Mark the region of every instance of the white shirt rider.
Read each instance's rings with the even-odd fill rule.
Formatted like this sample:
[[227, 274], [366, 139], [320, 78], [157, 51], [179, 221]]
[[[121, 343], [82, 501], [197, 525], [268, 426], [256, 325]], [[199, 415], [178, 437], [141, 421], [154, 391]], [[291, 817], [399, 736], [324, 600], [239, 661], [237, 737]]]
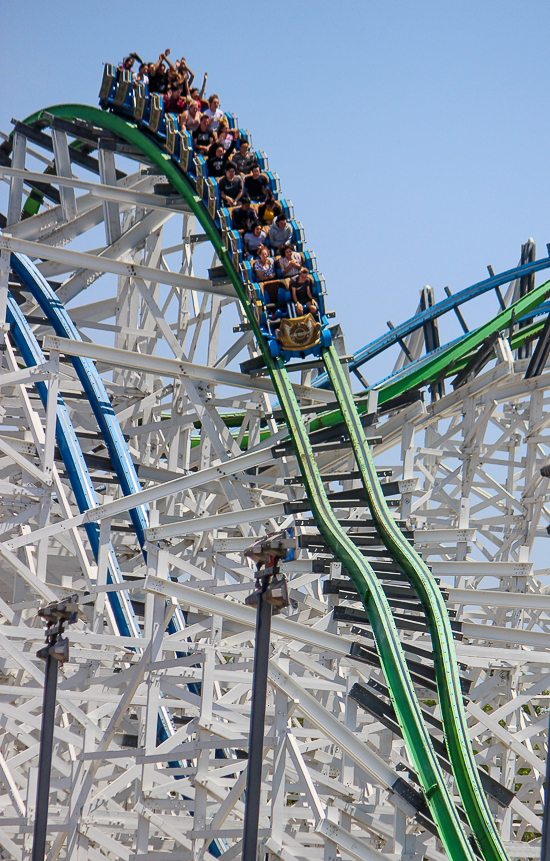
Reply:
[[220, 122], [224, 117], [224, 113], [219, 107], [219, 99], [216, 95], [212, 95], [209, 100], [209, 108], [202, 113], [210, 119], [210, 129], [216, 133]]

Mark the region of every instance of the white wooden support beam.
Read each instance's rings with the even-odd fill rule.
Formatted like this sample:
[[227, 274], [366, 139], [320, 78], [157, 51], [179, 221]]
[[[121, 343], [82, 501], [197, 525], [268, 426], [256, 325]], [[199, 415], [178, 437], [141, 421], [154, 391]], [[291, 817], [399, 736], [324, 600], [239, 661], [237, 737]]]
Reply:
[[[478, 605], [486, 607], [498, 607], [515, 609], [519, 608], [526, 609], [536, 609], [542, 611], [550, 611], [550, 596], [532, 592], [507, 592], [499, 590], [459, 589], [444, 587], [449, 594], [449, 603], [465, 605]], [[490, 627], [486, 626], [486, 633], [487, 639], [491, 639]]]
[[[54, 154], [57, 174], [63, 176], [68, 177], [72, 176], [71, 164], [68, 146], [67, 134], [53, 126], [52, 131], [52, 135]], [[73, 221], [77, 215], [76, 203], [74, 189], [67, 186], [60, 186], [61, 205], [63, 216], [65, 221]]]
[[15, 569], [32, 588], [48, 602], [59, 600], [55, 592], [38, 578], [35, 573], [10, 550], [0, 541], [0, 555], [11, 567]]
[[270, 683], [284, 691], [295, 703], [295, 707], [315, 726], [329, 738], [377, 783], [390, 790], [396, 779], [395, 775], [382, 758], [375, 754], [360, 741], [355, 734], [348, 729], [311, 694], [307, 691], [293, 678], [282, 670], [275, 661], [271, 661], [268, 670]]
[[221, 514], [205, 517], [203, 516], [162, 526], [145, 529], [145, 535], [148, 541], [153, 541], [192, 534], [200, 534], [215, 529], [221, 529], [259, 522], [263, 523], [272, 518], [283, 516], [285, 512], [285, 503], [278, 503], [272, 505], [228, 512]]
[[59, 187], [85, 190], [94, 198], [121, 204], [143, 207], [150, 209], [167, 209], [174, 212], [190, 212], [189, 208], [182, 198], [167, 197], [142, 191], [126, 189], [119, 184], [111, 183], [95, 183], [72, 177], [66, 177], [50, 175], [0, 166], [0, 176], [6, 176], [24, 182], [48, 182]]
[[[21, 177], [17, 175], [11, 175], [8, 207], [7, 222], [8, 227], [19, 222], [21, 218], [23, 186], [23, 181]], [[26, 154], [26, 139], [21, 133], [14, 133], [13, 139], [12, 158], [12, 165], [19, 173], [24, 173]]]
[[287, 750], [299, 776], [303, 782], [307, 799], [312, 811], [317, 826], [325, 817], [325, 812], [316, 789], [313, 781], [300, 750], [296, 739], [290, 731], [287, 735]]
[[6, 789], [16, 811], [23, 819], [26, 817], [26, 810], [25, 805], [18, 788], [17, 784], [14, 779], [9, 767], [1, 751], [0, 752], [0, 778]]
[[42, 454], [42, 467], [45, 475], [53, 481], [54, 455], [56, 436], [56, 430], [57, 412], [59, 385], [59, 354], [52, 351], [50, 355], [51, 371], [51, 377], [48, 386], [48, 390], [46, 410], [46, 418], [44, 430], [44, 444]]
[[284, 812], [286, 800], [286, 767], [287, 745], [288, 723], [290, 711], [290, 703], [285, 693], [277, 688], [275, 692], [274, 703], [275, 714], [273, 728], [276, 739], [276, 745], [273, 755], [271, 805], [271, 837], [280, 843], [283, 839], [284, 829]]
[[275, 857], [280, 859], [280, 861], [298, 861], [297, 856], [292, 853], [288, 848], [282, 846], [277, 840], [270, 836], [265, 842], [265, 847], [269, 852], [271, 857]]
[[351, 834], [340, 826], [326, 818], [321, 820], [316, 829], [317, 833], [320, 833], [338, 845], [340, 849], [352, 856], [357, 861], [380, 861], [389, 857], [378, 851], [354, 835]]
[[[79, 252], [64, 248], [50, 246], [36, 242], [14, 238], [5, 233], [0, 236], [0, 247], [9, 251], [25, 254], [34, 259], [55, 261], [67, 265], [67, 271], [74, 269], [84, 269], [93, 272], [109, 273], [125, 276], [137, 276], [150, 281], [167, 284], [184, 289], [189, 289], [234, 298], [236, 293], [231, 285], [216, 285], [208, 280], [141, 265], [98, 256], [84, 252]], [[74, 296], [65, 296], [66, 302]]]
[[[467, 710], [471, 716], [475, 718], [487, 729], [504, 743], [505, 747], [510, 749], [533, 768], [541, 775], [545, 773], [545, 762], [542, 760], [523, 743], [514, 738], [513, 734], [499, 724], [500, 723], [485, 712], [474, 702], [469, 702], [467, 706]], [[479, 726], [470, 728], [470, 735], [473, 736], [475, 731], [479, 732]]]
[[[271, 681], [299, 704], [302, 711], [308, 710], [308, 717], [339, 746], [347, 745], [341, 748], [361, 767], [373, 775], [377, 782], [381, 781], [389, 788], [395, 781], [396, 777], [390, 768], [378, 757], [360, 743], [351, 731], [334, 719], [339, 729], [331, 722], [329, 712], [280, 668], [276, 664], [272, 664], [269, 671]], [[217, 614], [251, 628], [255, 627], [255, 610], [249, 607], [182, 584], [149, 576], [144, 587], [145, 591], [153, 591], [176, 598], [183, 606], [195, 607], [209, 613]], [[272, 620], [272, 633], [276, 635], [318, 646], [323, 650], [344, 656], [348, 655], [351, 642], [340, 636], [303, 625], [276, 615]], [[339, 740], [332, 739], [332, 734], [337, 734]], [[324, 719], [329, 722], [328, 727], [322, 723]]]
[[270, 450], [265, 447], [255, 452], [246, 453], [223, 463], [219, 463], [203, 471], [188, 474], [107, 503], [65, 520], [50, 525], [41, 530], [35, 530], [31, 533], [11, 539], [0, 545], [11, 550], [24, 546], [37, 540], [71, 530], [89, 523], [94, 523], [123, 514], [138, 506], [147, 504], [224, 477], [269, 463], [272, 459]]
[[[270, 380], [219, 368], [211, 368], [205, 365], [148, 355], [81, 341], [75, 341], [55, 336], [46, 336], [43, 346], [45, 350], [52, 349], [67, 355], [76, 355], [111, 364], [116, 367], [124, 367], [176, 378], [182, 376], [213, 383], [275, 394], [274, 387]], [[322, 404], [333, 402], [335, 396], [329, 391], [293, 384], [293, 388], [297, 397], [312, 399]]]
[[[111, 245], [120, 238], [121, 234], [120, 214], [119, 207], [117, 202], [105, 199], [103, 203], [103, 209], [106, 241], [107, 245]], [[100, 138], [98, 150], [98, 158], [100, 178], [103, 185], [114, 187], [116, 183], [115, 155], [113, 151], [103, 147]]]
[[7, 854], [16, 861], [23, 861], [23, 852], [19, 846], [2, 830], [0, 830], [0, 845], [5, 849]]
[[[524, 646], [528, 646], [539, 647], [545, 649], [550, 649], [550, 633], [542, 631], [527, 630], [523, 628], [514, 628], [492, 625], [476, 624], [466, 621], [462, 622], [462, 633], [467, 637], [473, 639], [486, 640]], [[513, 651], [510, 655], [514, 655]]]
[[527, 577], [531, 575], [533, 570], [533, 563], [526, 562], [482, 561], [436, 561], [428, 563], [434, 576], [453, 576], [478, 577], [482, 576], [495, 577]]
[[[254, 608], [210, 593], [183, 583], [178, 583], [148, 576], [143, 591], [154, 591], [177, 600], [183, 607], [193, 607], [208, 614], [217, 615], [242, 625], [246, 628], [255, 628], [256, 614]], [[272, 631], [274, 635], [301, 642], [341, 657], [348, 656], [353, 641], [342, 636], [334, 634], [290, 620], [281, 615], [272, 618]], [[181, 632], [181, 639], [185, 640], [185, 632]]]
[[52, 483], [52, 477], [51, 472], [47, 474], [32, 462], [20, 454], [15, 447], [10, 444], [5, 438], [0, 437], [0, 451], [6, 455], [34, 478], [50, 487]]
[[[96, 256], [100, 263], [106, 260], [115, 261], [126, 260], [131, 266], [135, 256], [134, 249], [163, 226], [171, 218], [171, 213], [167, 212], [152, 211], [146, 213], [127, 228], [118, 239], [100, 251]], [[99, 278], [103, 271], [100, 266], [95, 268], [91, 267], [84, 267], [66, 279], [56, 292], [56, 297], [65, 304], [72, 300], [92, 283]]]
[[[174, 824], [172, 824], [162, 817], [147, 808], [139, 801], [134, 807], [134, 812], [147, 819], [155, 828], [168, 837], [172, 839], [178, 844], [189, 850], [193, 849], [191, 841], [186, 837], [182, 827], [178, 828], [177, 825], [178, 820], [174, 818]], [[209, 858], [213, 857], [209, 852], [205, 852], [205, 856]]]
[[100, 521], [99, 540], [99, 550], [97, 560], [97, 568], [96, 587], [98, 592], [94, 606], [93, 628], [96, 633], [101, 634], [104, 629], [104, 616], [106, 595], [103, 588], [107, 585], [108, 564], [110, 551], [110, 536], [111, 518], [105, 517]]
[[50, 379], [52, 374], [58, 373], [58, 359], [56, 364], [55, 356], [50, 361], [13, 371], [6, 371], [0, 375], [0, 383], [2, 387], [20, 385], [24, 385], [29, 383], [34, 384], [39, 381]]
[[137, 287], [155, 322], [157, 329], [163, 335], [166, 342], [171, 349], [177, 359], [183, 358], [183, 350], [176, 337], [166, 320], [153, 296], [149, 287], [142, 278], [136, 277], [133, 280]]

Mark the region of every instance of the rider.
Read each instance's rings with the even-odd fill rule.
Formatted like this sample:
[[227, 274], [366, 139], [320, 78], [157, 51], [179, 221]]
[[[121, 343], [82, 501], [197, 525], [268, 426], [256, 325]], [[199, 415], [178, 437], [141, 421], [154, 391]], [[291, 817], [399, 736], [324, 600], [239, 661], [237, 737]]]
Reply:
[[287, 223], [287, 215], [282, 211], [275, 219], [274, 223], [272, 223], [269, 232], [270, 247], [277, 253], [280, 253], [280, 249], [286, 244], [292, 241], [293, 234], [293, 230], [290, 224]]
[[239, 202], [243, 195], [244, 189], [242, 178], [236, 173], [234, 164], [229, 160], [225, 166], [225, 176], [221, 178], [218, 184], [220, 199], [223, 206], [228, 207], [236, 206]]
[[226, 150], [222, 141], [215, 141], [209, 148], [207, 161], [208, 175], [211, 177], [220, 177], [224, 175], [225, 171], [225, 167], [230, 158], [233, 148], [233, 146]]
[[253, 162], [252, 167], [251, 174], [245, 177], [245, 187], [248, 194], [253, 202], [263, 202], [265, 199], [265, 192], [268, 186], [268, 181], [265, 175], [261, 175], [258, 162]]
[[307, 268], [301, 267], [299, 273], [290, 280], [290, 288], [292, 301], [295, 306], [297, 315], [304, 316], [304, 308], [315, 317], [318, 315], [318, 307], [312, 295], [311, 289], [313, 285], [313, 281]]
[[129, 56], [124, 57], [123, 62], [118, 65], [117, 69], [119, 72], [126, 71], [130, 72], [132, 81], [136, 80], [137, 75], [135, 71], [133, 71], [133, 67], [136, 60], [140, 63], [140, 66], [143, 66], [143, 62], [140, 56], [137, 53], [133, 52], [128, 55]]
[[215, 133], [217, 133], [220, 121], [226, 117], [223, 112], [219, 107], [219, 98], [217, 94], [213, 94], [208, 98], [209, 106], [204, 112], [204, 115], [208, 117], [210, 121], [210, 129]]
[[232, 222], [234, 229], [244, 231], [248, 233], [253, 232], [254, 226], [259, 223], [258, 221], [258, 217], [254, 209], [252, 208], [250, 199], [247, 195], [243, 195], [240, 201], [240, 206], [236, 208], [232, 211]]
[[270, 226], [273, 222], [283, 211], [281, 205], [275, 200], [272, 189], [268, 186], [266, 190], [265, 201], [259, 206], [258, 213], [258, 217], [263, 224]]
[[199, 127], [195, 129], [192, 133], [193, 148], [195, 153], [203, 156], [207, 156], [210, 148], [214, 140], [214, 135], [210, 128], [209, 119], [203, 114], [200, 119]]
[[250, 149], [248, 141], [246, 137], [241, 137], [239, 144], [239, 151], [234, 155], [233, 160], [236, 169], [240, 174], [247, 175], [251, 172], [253, 163], [256, 163], [256, 157], [254, 153], [250, 153]]
[[150, 63], [148, 68], [149, 86], [149, 91], [164, 94], [166, 91], [166, 70], [164, 67], [164, 62], [170, 52], [168, 48], [164, 53], [160, 54], [159, 59], [156, 63]]
[[303, 264], [303, 257], [299, 252], [295, 251], [293, 246], [290, 244], [285, 244], [280, 250], [280, 255], [278, 266], [282, 278], [291, 278], [299, 274]]

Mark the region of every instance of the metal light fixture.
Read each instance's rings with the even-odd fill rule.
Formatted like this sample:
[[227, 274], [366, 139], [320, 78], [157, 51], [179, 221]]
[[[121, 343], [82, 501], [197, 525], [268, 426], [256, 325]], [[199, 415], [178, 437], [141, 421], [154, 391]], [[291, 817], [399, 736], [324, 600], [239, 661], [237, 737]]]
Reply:
[[271, 631], [271, 618], [274, 609], [278, 612], [289, 605], [286, 578], [279, 569], [279, 564], [297, 545], [296, 539], [288, 537], [286, 529], [261, 538], [245, 550], [245, 556], [256, 561], [256, 590], [245, 599], [245, 603], [257, 609], [249, 742], [249, 749], [242, 854], [242, 861], [256, 861], [263, 757], [268, 667]]
[[69, 660], [69, 640], [62, 636], [66, 625], [74, 623], [83, 616], [78, 607], [78, 596], [74, 595], [59, 602], [52, 602], [38, 611], [38, 615], [48, 624], [45, 632], [46, 646], [37, 651], [36, 656], [45, 661], [44, 694], [40, 741], [38, 776], [32, 857], [32, 861], [44, 861], [45, 855], [53, 741], [57, 683], [58, 665]]

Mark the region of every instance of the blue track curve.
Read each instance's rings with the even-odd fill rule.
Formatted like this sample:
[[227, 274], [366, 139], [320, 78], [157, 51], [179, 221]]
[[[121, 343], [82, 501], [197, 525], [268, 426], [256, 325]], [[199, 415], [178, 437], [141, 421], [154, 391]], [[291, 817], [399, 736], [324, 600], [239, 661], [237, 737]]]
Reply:
[[[413, 333], [429, 322], [473, 299], [514, 280], [545, 269], [550, 267], [550, 256], [536, 261], [518, 266], [479, 282], [447, 298], [414, 316], [382, 335], [353, 354], [353, 359], [348, 366], [350, 371], [358, 369], [368, 361]], [[318, 376], [311, 384], [315, 387], [326, 388], [329, 384], [328, 375], [324, 373]], [[537, 310], [536, 315], [549, 311], [549, 306], [541, 306]], [[406, 370], [410, 371], [411, 365], [406, 365]], [[534, 316], [533, 312], [526, 316]], [[446, 344], [441, 349], [450, 345]], [[435, 354], [431, 353], [430, 358]]]
[[[94, 487], [69, 415], [62, 398], [58, 394], [56, 422], [56, 439], [80, 513], [97, 506], [98, 502]], [[8, 296], [7, 321], [10, 325], [13, 339], [27, 367], [43, 364], [46, 360], [38, 343], [30, 327], [13, 298]], [[120, 636], [141, 637], [141, 632], [127, 592], [111, 592], [108, 597]], [[109, 549], [107, 578], [109, 583], [120, 583], [123, 581], [114, 550], [111, 544]], [[94, 557], [97, 561], [99, 549], [99, 524], [86, 524], [85, 528], [88, 536]], [[35, 386], [45, 409], [47, 403], [48, 387], [46, 382], [37, 382]]]
[[[88, 399], [101, 432], [124, 495], [130, 495], [141, 490], [141, 486], [123, 435], [103, 383], [92, 361], [86, 358], [72, 357], [73, 365]], [[83, 340], [68, 313], [36, 266], [24, 255], [11, 253], [11, 267], [38, 304], [52, 326], [56, 335], [78, 341]], [[148, 525], [148, 512], [146, 506], [140, 506], [129, 511], [140, 545], [145, 544], [144, 531]]]

